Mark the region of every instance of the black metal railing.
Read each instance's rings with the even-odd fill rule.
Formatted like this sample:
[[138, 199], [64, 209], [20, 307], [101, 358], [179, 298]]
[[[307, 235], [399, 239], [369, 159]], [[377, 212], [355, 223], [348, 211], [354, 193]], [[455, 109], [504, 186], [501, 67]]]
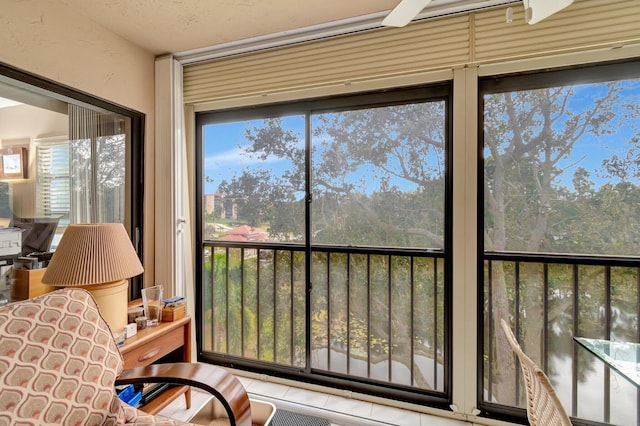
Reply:
[[282, 246], [252, 245], [223, 242], [207, 242], [203, 248], [203, 270], [201, 287], [202, 353], [206, 358], [260, 370], [304, 374], [306, 380], [338, 380], [358, 386], [366, 386], [368, 391], [399, 389], [407, 395], [414, 394], [416, 399], [430, 397], [445, 401], [449, 368], [449, 353], [446, 331], [445, 259], [441, 252], [405, 252], [334, 247], [315, 247], [309, 250], [303, 246], [289, 245]]
[[486, 253], [484, 264], [484, 281], [483, 382], [482, 388], [484, 405], [490, 411], [501, 411], [496, 405], [525, 407], [525, 394], [519, 369], [512, 356], [497, 344], [498, 322], [501, 317], [508, 318], [525, 352], [545, 370], [570, 415], [591, 424], [606, 423], [631, 425], [640, 423], [640, 395], [636, 387], [605, 367], [603, 363], [573, 342], [573, 337], [578, 336], [636, 342], [640, 342], [640, 260], [631, 258], [492, 253]]

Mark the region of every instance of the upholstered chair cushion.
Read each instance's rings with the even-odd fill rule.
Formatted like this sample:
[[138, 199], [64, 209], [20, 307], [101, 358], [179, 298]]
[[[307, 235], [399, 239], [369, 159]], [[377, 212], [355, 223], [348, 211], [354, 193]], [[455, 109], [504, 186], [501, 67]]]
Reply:
[[0, 424], [19, 424], [112, 425], [122, 421], [124, 414], [114, 389], [114, 381], [123, 369], [123, 361], [108, 327], [101, 317], [90, 293], [76, 289], [63, 289], [31, 300], [0, 307], [0, 420]]

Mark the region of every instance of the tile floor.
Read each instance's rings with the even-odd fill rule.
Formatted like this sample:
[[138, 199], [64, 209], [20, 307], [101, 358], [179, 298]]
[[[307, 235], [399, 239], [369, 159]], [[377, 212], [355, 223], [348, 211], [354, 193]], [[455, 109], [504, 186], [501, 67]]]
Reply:
[[[280, 384], [249, 378], [239, 377], [252, 399], [267, 401], [273, 403], [277, 408], [329, 419], [333, 426], [362, 426], [385, 425], [410, 426], [472, 426], [471, 423], [424, 414], [411, 411], [329, 394], [302, 389]], [[192, 393], [192, 407], [188, 411], [185, 405], [184, 398], [178, 398], [160, 414], [185, 421], [195, 414], [209, 399], [209, 395], [195, 389]]]

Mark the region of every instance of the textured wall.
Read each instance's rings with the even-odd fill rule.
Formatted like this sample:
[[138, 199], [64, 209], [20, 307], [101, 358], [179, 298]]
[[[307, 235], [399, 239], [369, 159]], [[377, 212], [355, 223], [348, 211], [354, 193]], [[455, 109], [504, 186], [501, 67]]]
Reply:
[[21, 69], [47, 78], [137, 111], [146, 114], [145, 145], [145, 226], [144, 247], [145, 282], [153, 282], [154, 258], [154, 152], [154, 56], [149, 52], [138, 47], [89, 20], [61, 1], [39, 0], [2, 0], [0, 10], [0, 61]]
[[0, 61], [65, 84], [136, 110], [149, 114], [153, 112], [154, 56], [149, 53], [79, 15], [72, 9], [58, 2], [40, 0], [4, 1], [0, 10]]

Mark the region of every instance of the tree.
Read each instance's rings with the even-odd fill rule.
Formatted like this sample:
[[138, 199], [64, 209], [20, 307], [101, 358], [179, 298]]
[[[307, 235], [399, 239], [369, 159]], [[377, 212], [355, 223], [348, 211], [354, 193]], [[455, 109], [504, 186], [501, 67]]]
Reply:
[[247, 144], [244, 148], [246, 155], [263, 161], [273, 157], [286, 161], [287, 167], [281, 174], [268, 166], [243, 169], [241, 175], [222, 180], [216, 191], [236, 199], [238, 209], [238, 217], [247, 224], [255, 227], [268, 226], [271, 236], [282, 241], [299, 240], [304, 233], [304, 148], [299, 147], [300, 136], [293, 130], [284, 128], [280, 118], [264, 120], [264, 127], [246, 129]]
[[[314, 197], [312, 228], [318, 243], [330, 244], [442, 248], [444, 231], [444, 169], [445, 143], [444, 102], [427, 102], [378, 108], [369, 108], [337, 113], [319, 114], [315, 120], [313, 157], [312, 186]], [[361, 216], [354, 221], [354, 210]]]
[[[445, 117], [444, 102], [437, 101], [314, 115], [311, 145], [312, 244], [424, 248], [441, 249], [444, 245], [444, 175]], [[388, 297], [390, 290], [395, 304], [390, 316], [394, 335], [388, 335], [386, 313], [369, 320], [366, 307], [354, 300], [351, 313], [334, 302], [332, 312], [327, 312], [328, 278], [314, 278], [314, 344], [346, 351], [346, 344], [354, 345], [352, 356], [359, 356], [360, 348], [372, 345], [372, 356], [381, 359], [392, 356], [394, 360], [411, 365], [408, 358], [415, 340], [425, 344], [438, 340], [441, 345], [420, 350], [436, 359], [443, 340], [441, 335], [436, 339], [429, 324], [435, 313], [428, 313], [434, 304], [425, 301], [437, 292], [431, 267], [416, 268], [414, 280], [432, 288], [416, 290], [426, 303], [417, 310], [426, 316], [415, 320], [415, 336], [410, 336], [406, 314], [413, 310], [406, 285], [395, 285], [389, 290], [384, 268], [390, 268], [386, 256], [377, 256], [371, 261], [372, 281], [370, 306], [377, 312], [387, 312], [390, 301]], [[258, 166], [244, 169], [237, 175], [221, 182], [216, 191], [242, 200], [238, 207], [240, 218], [254, 226], [267, 226], [271, 235], [280, 241], [292, 241], [296, 235], [304, 235], [304, 211], [301, 202], [305, 181], [305, 149], [301, 142], [303, 131], [284, 127], [282, 118], [264, 120], [263, 126], [247, 129], [245, 136], [247, 144], [242, 147], [246, 155], [265, 162]], [[347, 281], [346, 257], [332, 260], [331, 297], [343, 301], [350, 296], [335, 283]], [[398, 254], [391, 262], [395, 283], [407, 281], [411, 275], [408, 259]], [[365, 266], [363, 273], [366, 278], [366, 259], [352, 259], [351, 270]], [[266, 160], [280, 158], [287, 168], [277, 171]], [[352, 277], [352, 291], [358, 294], [367, 284], [365, 279], [355, 285]], [[434, 386], [415, 372], [416, 381], [424, 388]], [[346, 343], [346, 323], [351, 325], [351, 338], [362, 341]], [[314, 261], [313, 270], [323, 270], [322, 261]], [[323, 331], [332, 328], [331, 343]], [[294, 230], [292, 223], [299, 224], [299, 231]]]
[[[249, 168], [219, 187], [219, 191], [241, 196], [247, 202], [243, 215], [251, 224], [268, 224], [271, 234], [280, 236], [281, 241], [291, 241], [293, 235], [303, 235], [304, 223], [294, 221], [304, 217], [305, 155], [311, 157], [311, 244], [405, 248], [444, 248], [445, 138], [445, 102], [426, 102], [316, 114], [311, 116], [312, 129], [309, 154], [303, 146], [304, 131], [283, 127], [281, 119], [266, 119], [262, 126], [247, 129], [245, 154], [263, 160], [275, 157], [285, 159], [289, 168], [277, 173], [265, 166]], [[627, 82], [588, 85], [589, 101], [584, 101], [584, 87], [562, 86], [484, 95], [484, 250], [491, 251], [584, 253], [624, 253], [640, 248], [640, 188], [638, 184], [640, 158], [637, 133], [629, 138], [630, 147], [626, 155], [612, 155], [597, 166], [584, 163], [579, 148], [583, 142], [607, 136], [621, 138], [614, 133], [628, 121], [638, 124], [638, 107], [624, 99]], [[498, 321], [514, 314], [521, 318], [523, 334], [519, 338], [535, 360], [541, 360], [544, 323], [543, 264], [525, 262], [520, 273], [521, 297], [520, 311], [515, 313], [514, 264], [493, 261], [491, 297], [492, 316], [485, 316], [485, 325], [499, 331]], [[404, 360], [404, 353], [393, 344], [410, 347], [415, 339], [442, 341], [442, 329], [437, 337], [424, 333], [412, 336], [402, 328], [406, 312], [392, 311], [369, 324], [364, 307], [353, 305], [352, 312], [336, 309], [328, 313], [327, 275], [313, 276], [317, 324], [349, 324], [355, 335], [363, 323], [372, 328], [380, 353], [395, 352], [393, 360]], [[569, 341], [571, 295], [574, 270], [563, 265], [550, 265], [548, 281], [555, 291], [547, 319], [560, 328], [562, 335], [549, 337], [560, 353], [571, 351], [564, 342]], [[514, 403], [513, 357], [506, 343], [498, 341], [496, 353], [486, 354], [498, 367], [496, 376], [491, 378], [495, 397], [502, 403]], [[389, 303], [405, 303], [406, 286], [385, 288], [387, 280], [372, 280], [370, 304], [381, 313]], [[354, 280], [345, 272], [355, 266], [335, 261], [332, 281]], [[320, 344], [344, 346], [344, 332], [335, 332], [338, 337], [331, 343], [320, 327], [314, 333]], [[601, 268], [585, 268], [579, 271], [595, 289]], [[632, 271], [615, 271], [622, 297]], [[401, 277], [406, 266], [395, 260], [389, 271]], [[598, 312], [598, 300], [584, 301], [590, 314]], [[596, 315], [583, 321], [590, 330], [598, 326]], [[385, 327], [390, 321], [399, 333], [391, 337]], [[330, 296], [345, 301], [347, 294], [342, 289]], [[435, 300], [438, 283], [431, 281], [434, 291], [426, 297]], [[429, 329], [426, 319], [418, 328]], [[374, 264], [390, 263], [380, 257]], [[291, 231], [291, 223], [296, 223], [298, 231]], [[438, 348], [430, 348], [435, 359]], [[602, 219], [603, 208], [609, 215]]]
[[[598, 137], [612, 134], [619, 124], [617, 120], [618, 102], [622, 87], [621, 83], [605, 83], [591, 88], [591, 93], [599, 93], [591, 102], [576, 102], [576, 87], [571, 86], [546, 88], [485, 95], [484, 145], [486, 150], [484, 199], [485, 203], [485, 250], [498, 251], [591, 253], [610, 253], [613, 247], [611, 243], [599, 244], [597, 238], [621, 225], [601, 228], [588, 205], [613, 195], [612, 187], [606, 185], [594, 192], [589, 172], [581, 166], [574, 172], [573, 189], [562, 183], [562, 175], [575, 164], [574, 147], [589, 136]], [[521, 275], [523, 290], [521, 312], [516, 312], [523, 324], [521, 340], [533, 359], [540, 362], [543, 348], [539, 341], [547, 325], [543, 323], [542, 271], [539, 264], [526, 263]], [[499, 401], [513, 402], [515, 382], [509, 376], [513, 370], [513, 358], [501, 333], [496, 333], [498, 340], [495, 353], [498, 374], [496, 395]], [[500, 318], [509, 318], [513, 308], [513, 295], [509, 294], [504, 264], [494, 264], [492, 295], [493, 318], [487, 318], [498, 331]], [[547, 313], [548, 322], [560, 322], [571, 301], [566, 292], [560, 292], [560, 306]], [[615, 221], [621, 219], [614, 212]]]

